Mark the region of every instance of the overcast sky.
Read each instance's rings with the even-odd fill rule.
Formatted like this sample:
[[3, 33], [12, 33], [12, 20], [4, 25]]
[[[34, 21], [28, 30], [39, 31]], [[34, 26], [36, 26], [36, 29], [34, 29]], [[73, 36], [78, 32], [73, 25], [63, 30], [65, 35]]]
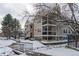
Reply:
[[[12, 18], [17, 18], [20, 22], [21, 23], [21, 27], [24, 28], [25, 23], [27, 19], [28, 18], [22, 19], [22, 18], [24, 15], [24, 11], [26, 11], [26, 9], [29, 13], [33, 14], [35, 11], [32, 3], [28, 3], [24, 4], [23, 2], [23, 4], [19, 3], [0, 3], [0, 29], [1, 27], [1, 21], [2, 21], [4, 16], [9, 13], [14, 17]], [[62, 14], [66, 13], [64, 14], [69, 15], [69, 11], [68, 14], [65, 14], [68, 12], [65, 12]], [[64, 9], [69, 9], [67, 7]], [[50, 6], [53, 6], [51, 3]], [[79, 17], [79, 14], [77, 14], [78, 15]], [[49, 4], [48, 3], [48, 5], [49, 5]], [[63, 10], [63, 9], [62, 8], [62, 10]], [[78, 19], [79, 19], [79, 18], [78, 17]]]
[[17, 3], [18, 4], [14, 3], [0, 3], [0, 29], [1, 27], [1, 21], [2, 21], [4, 16], [9, 13], [14, 17], [12, 18], [18, 18], [16, 19], [20, 20], [20, 22], [23, 29], [25, 22], [27, 19], [22, 19], [22, 18], [24, 15], [24, 11], [26, 10], [31, 13], [35, 13], [34, 12], [33, 4], [28, 4], [30, 3], [25, 4], [21, 4]]

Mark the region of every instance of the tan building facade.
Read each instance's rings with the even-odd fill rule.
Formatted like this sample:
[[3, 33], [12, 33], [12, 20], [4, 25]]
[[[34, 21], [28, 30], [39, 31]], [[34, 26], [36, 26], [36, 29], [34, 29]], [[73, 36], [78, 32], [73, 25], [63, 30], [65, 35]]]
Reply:
[[[28, 24], [28, 22], [27, 22], [28, 27], [26, 26], [27, 29], [25, 31], [27, 31], [25, 32], [26, 33], [26, 37], [31, 37], [36, 39], [40, 39], [40, 40], [62, 40], [62, 39], [66, 39], [67, 38], [67, 34], [72, 34], [73, 30], [70, 25], [68, 25], [64, 23], [61, 23], [61, 22], [57, 22], [54, 20], [53, 19], [47, 19], [48, 18], [44, 19], [40, 17], [38, 17], [34, 19], [32, 23]], [[32, 27], [29, 26], [32, 25]], [[28, 32], [27, 34], [26, 32]]]

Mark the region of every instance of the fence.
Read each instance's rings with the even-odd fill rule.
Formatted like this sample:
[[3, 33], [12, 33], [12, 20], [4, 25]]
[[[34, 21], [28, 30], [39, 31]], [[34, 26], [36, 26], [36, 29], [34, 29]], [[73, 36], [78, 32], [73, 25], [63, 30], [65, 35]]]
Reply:
[[33, 50], [33, 44], [31, 43], [25, 42], [22, 42], [15, 44], [11, 46], [13, 49], [18, 50], [22, 52], [24, 52], [28, 50], [31, 51], [29, 50]]
[[71, 34], [67, 36], [68, 38], [68, 46], [70, 47], [74, 47], [78, 48], [79, 46], [79, 35]]

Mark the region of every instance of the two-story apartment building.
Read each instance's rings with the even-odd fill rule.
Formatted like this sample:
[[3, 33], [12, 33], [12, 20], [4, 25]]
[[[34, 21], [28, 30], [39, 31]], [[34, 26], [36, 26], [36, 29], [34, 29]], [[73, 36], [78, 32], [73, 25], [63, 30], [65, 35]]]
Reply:
[[[28, 24], [29, 22], [26, 23], [25, 28], [26, 28], [25, 33], [26, 33], [26, 37], [32, 37], [36, 39], [40, 39], [40, 40], [62, 40], [62, 39], [67, 39], [67, 36], [68, 34], [72, 34], [74, 30], [73, 29], [71, 26], [64, 22], [59, 22], [59, 20], [58, 21], [56, 21], [57, 18], [53, 18], [51, 19], [49, 18], [49, 15], [48, 15], [48, 18], [47, 17], [45, 17], [46, 15], [44, 17], [37, 16], [35, 19], [34, 18], [32, 23]], [[30, 25], [32, 25], [32, 27]], [[29, 26], [27, 27], [27, 26]], [[28, 30], [29, 30], [29, 31]], [[28, 32], [28, 33], [27, 33]]]

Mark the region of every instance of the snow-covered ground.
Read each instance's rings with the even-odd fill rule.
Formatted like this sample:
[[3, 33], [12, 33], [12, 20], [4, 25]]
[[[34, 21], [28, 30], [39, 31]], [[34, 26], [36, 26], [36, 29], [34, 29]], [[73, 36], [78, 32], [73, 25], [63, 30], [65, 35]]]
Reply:
[[[13, 50], [9, 47], [7, 47], [14, 43], [17, 43], [15, 41], [11, 40], [0, 40], [0, 56], [7, 56], [11, 55], [9, 56], [13, 55], [14, 55], [14, 54]], [[0, 38], [1, 38], [1, 37], [0, 36]], [[3, 39], [3, 38], [2, 37], [2, 39]]]
[[0, 47], [5, 47], [9, 46], [14, 43], [17, 43], [15, 41], [11, 40], [0, 40]]
[[55, 48], [47, 49], [43, 48], [35, 50], [33, 51], [43, 53], [48, 55], [59, 56], [79, 56], [79, 52], [74, 50], [63, 47], [59, 47], [61, 48]]
[[0, 40], [4, 40], [8, 38], [5, 37], [0, 37]]
[[[79, 56], [79, 52], [78, 51], [67, 48], [64, 47], [68, 44], [55, 45], [51, 45], [47, 46], [42, 44], [42, 43], [38, 41], [24, 40], [19, 40], [22, 42], [32, 43], [33, 45], [33, 51], [36, 52], [37, 52], [49, 55], [58, 56]], [[11, 40], [0, 40], [0, 56], [14, 55], [15, 55], [11, 48], [9, 47], [7, 47], [14, 43], [17, 43], [15, 41]], [[24, 52], [22, 55], [26, 55]]]
[[4, 48], [0, 48], [0, 56], [8, 56], [15, 55], [15, 54], [12, 50], [11, 48], [7, 47], [2, 47]]
[[49, 48], [58, 48], [67, 46], [66, 42], [65, 44], [53, 45], [48, 45]]
[[[49, 55], [58, 56], [79, 56], [79, 52], [78, 51], [67, 48], [64, 47], [68, 44], [55, 45], [52, 45], [48, 46], [48, 47], [42, 44], [41, 42], [37, 41], [24, 40], [21, 40], [21, 42], [26, 42], [33, 43], [33, 48], [35, 48], [40, 47], [37, 49], [33, 49], [33, 51], [45, 54]], [[41, 47], [42, 47], [42, 48], [41, 49]]]
[[42, 44], [42, 43], [38, 41], [34, 41], [26, 40], [19, 40], [22, 42], [32, 43], [33, 45], [33, 49], [36, 49], [46, 47], [46, 46]]
[[[7, 38], [5, 37], [0, 37], [0, 40], [7, 40]], [[15, 39], [12, 37], [10, 37], [10, 39]]]

